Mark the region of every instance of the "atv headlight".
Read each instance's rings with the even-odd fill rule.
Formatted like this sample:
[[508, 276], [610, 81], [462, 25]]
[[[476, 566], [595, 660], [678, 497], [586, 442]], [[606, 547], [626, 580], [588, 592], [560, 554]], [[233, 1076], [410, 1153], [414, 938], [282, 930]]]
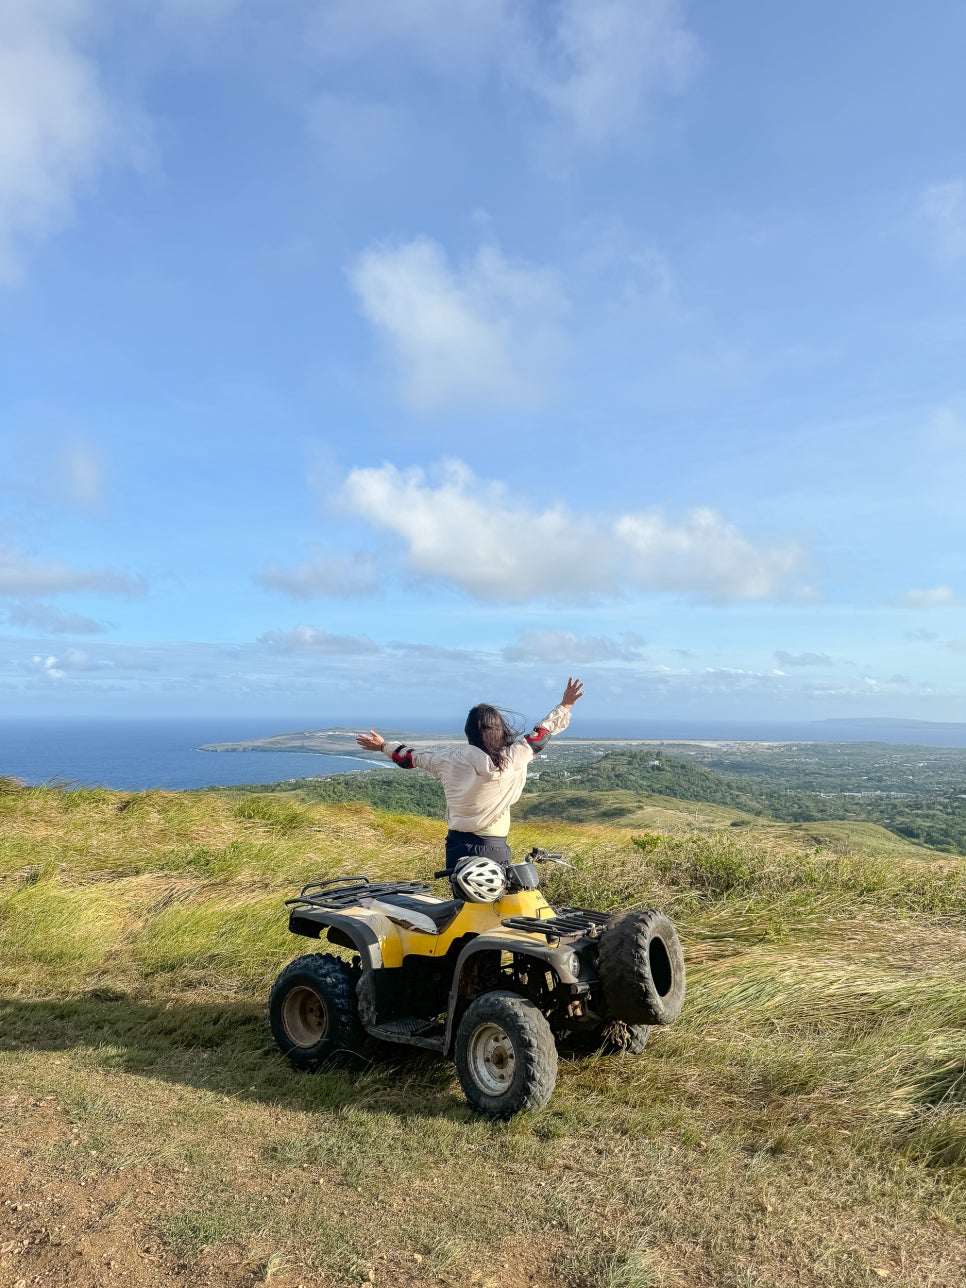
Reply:
[[578, 977], [580, 973], [581, 963], [579, 956], [575, 953], [571, 953], [569, 958], [566, 964], [569, 971], [574, 977]]

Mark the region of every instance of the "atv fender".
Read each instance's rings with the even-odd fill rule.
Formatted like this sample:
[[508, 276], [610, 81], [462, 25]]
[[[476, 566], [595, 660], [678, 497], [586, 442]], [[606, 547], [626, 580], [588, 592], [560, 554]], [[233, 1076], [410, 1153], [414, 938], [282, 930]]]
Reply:
[[384, 916], [377, 914], [362, 916], [356, 913], [350, 916], [325, 909], [295, 907], [290, 914], [289, 930], [293, 933], [319, 939], [323, 930], [336, 931], [327, 936], [332, 943], [354, 947], [359, 954], [363, 971], [380, 969], [385, 965], [396, 965], [384, 961], [383, 944], [396, 942], [397, 938], [393, 924]]
[[554, 947], [538, 938], [511, 935], [505, 930], [476, 936], [462, 951], [457, 959], [448, 1001], [448, 1006], [444, 1053], [449, 1053], [456, 1028], [461, 1017], [459, 1005], [460, 990], [465, 968], [474, 955], [484, 952], [511, 953], [515, 956], [537, 960], [544, 968], [553, 972], [562, 984], [576, 994], [586, 991], [586, 983], [579, 981], [569, 967], [575, 946], [572, 942]]

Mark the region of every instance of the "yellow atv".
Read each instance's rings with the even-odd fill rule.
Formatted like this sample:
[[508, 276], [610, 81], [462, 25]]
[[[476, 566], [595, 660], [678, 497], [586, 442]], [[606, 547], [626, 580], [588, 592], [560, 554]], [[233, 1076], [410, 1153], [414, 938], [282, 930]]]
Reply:
[[453, 898], [436, 898], [428, 885], [416, 882], [373, 882], [364, 877], [335, 878], [306, 885], [290, 905], [290, 931], [355, 951], [351, 962], [329, 953], [298, 957], [279, 974], [269, 997], [270, 1023], [278, 1046], [296, 1068], [311, 1071], [346, 1060], [361, 1049], [366, 1036], [429, 1049], [454, 1058], [465, 1097], [475, 1110], [498, 1119], [545, 1105], [551, 1096], [557, 1076], [557, 1040], [569, 1040], [586, 1049], [640, 1053], [651, 1025], [672, 1023], [681, 1010], [685, 992], [684, 958], [676, 931], [667, 916], [652, 910], [613, 915], [577, 908], [551, 908], [540, 892], [536, 861], [560, 862], [562, 856], [535, 849], [524, 862], [504, 867], [482, 857], [465, 861], [449, 876]]

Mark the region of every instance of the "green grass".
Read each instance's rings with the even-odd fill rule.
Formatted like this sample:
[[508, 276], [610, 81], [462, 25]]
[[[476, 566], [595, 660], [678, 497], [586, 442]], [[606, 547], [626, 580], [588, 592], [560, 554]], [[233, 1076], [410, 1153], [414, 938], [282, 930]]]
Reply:
[[322, 805], [265, 795], [26, 791], [0, 791], [0, 1189], [6, 1193], [59, 1195], [73, 1240], [89, 1216], [70, 1195], [101, 1196], [100, 1223], [135, 1258], [152, 1258], [176, 1284], [220, 1283], [214, 1267], [236, 1264], [241, 1282], [296, 1287], [360, 1282], [371, 1268], [377, 1282], [530, 1285], [521, 1269], [541, 1266], [542, 1282], [574, 1288], [907, 1284], [948, 1288], [966, 1261], [966, 865], [849, 826], [731, 827], [732, 817], [669, 813], [669, 827], [527, 819], [514, 826], [516, 849], [538, 843], [566, 851], [576, 868], [547, 870], [548, 897], [593, 907], [661, 906], [679, 922], [688, 961], [690, 995], [678, 1024], [656, 1033], [641, 1059], [564, 1059], [555, 1096], [543, 1112], [494, 1126], [468, 1112], [449, 1063], [413, 1052], [378, 1053], [359, 1069], [299, 1077], [277, 1054], [265, 1029], [264, 1003], [275, 972], [309, 944], [287, 935], [284, 901], [303, 881], [336, 872], [424, 878], [438, 867], [444, 825], [433, 820], [380, 813], [360, 803]]

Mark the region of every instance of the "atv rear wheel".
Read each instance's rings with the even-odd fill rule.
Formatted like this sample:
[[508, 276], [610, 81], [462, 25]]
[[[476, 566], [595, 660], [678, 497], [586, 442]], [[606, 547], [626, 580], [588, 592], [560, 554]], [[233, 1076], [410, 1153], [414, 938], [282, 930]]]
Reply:
[[314, 1072], [326, 1064], [345, 1064], [361, 1048], [364, 1034], [357, 1013], [354, 972], [347, 962], [330, 954], [311, 954], [296, 959], [281, 972], [272, 989], [269, 1000], [269, 1017], [273, 1035], [278, 1046], [296, 1068]]
[[467, 1101], [477, 1112], [495, 1118], [508, 1118], [520, 1111], [540, 1108], [548, 1102], [556, 1083], [558, 1060], [553, 1035], [545, 1017], [533, 1002], [514, 993], [497, 991], [479, 996], [467, 1009], [458, 1028], [455, 1045], [455, 1060], [458, 1076]]
[[607, 1015], [634, 1025], [666, 1025], [676, 1019], [682, 1008], [685, 995], [685, 966], [682, 948], [673, 924], [665, 915], [654, 910], [627, 913], [611, 920], [600, 937], [599, 969]]

